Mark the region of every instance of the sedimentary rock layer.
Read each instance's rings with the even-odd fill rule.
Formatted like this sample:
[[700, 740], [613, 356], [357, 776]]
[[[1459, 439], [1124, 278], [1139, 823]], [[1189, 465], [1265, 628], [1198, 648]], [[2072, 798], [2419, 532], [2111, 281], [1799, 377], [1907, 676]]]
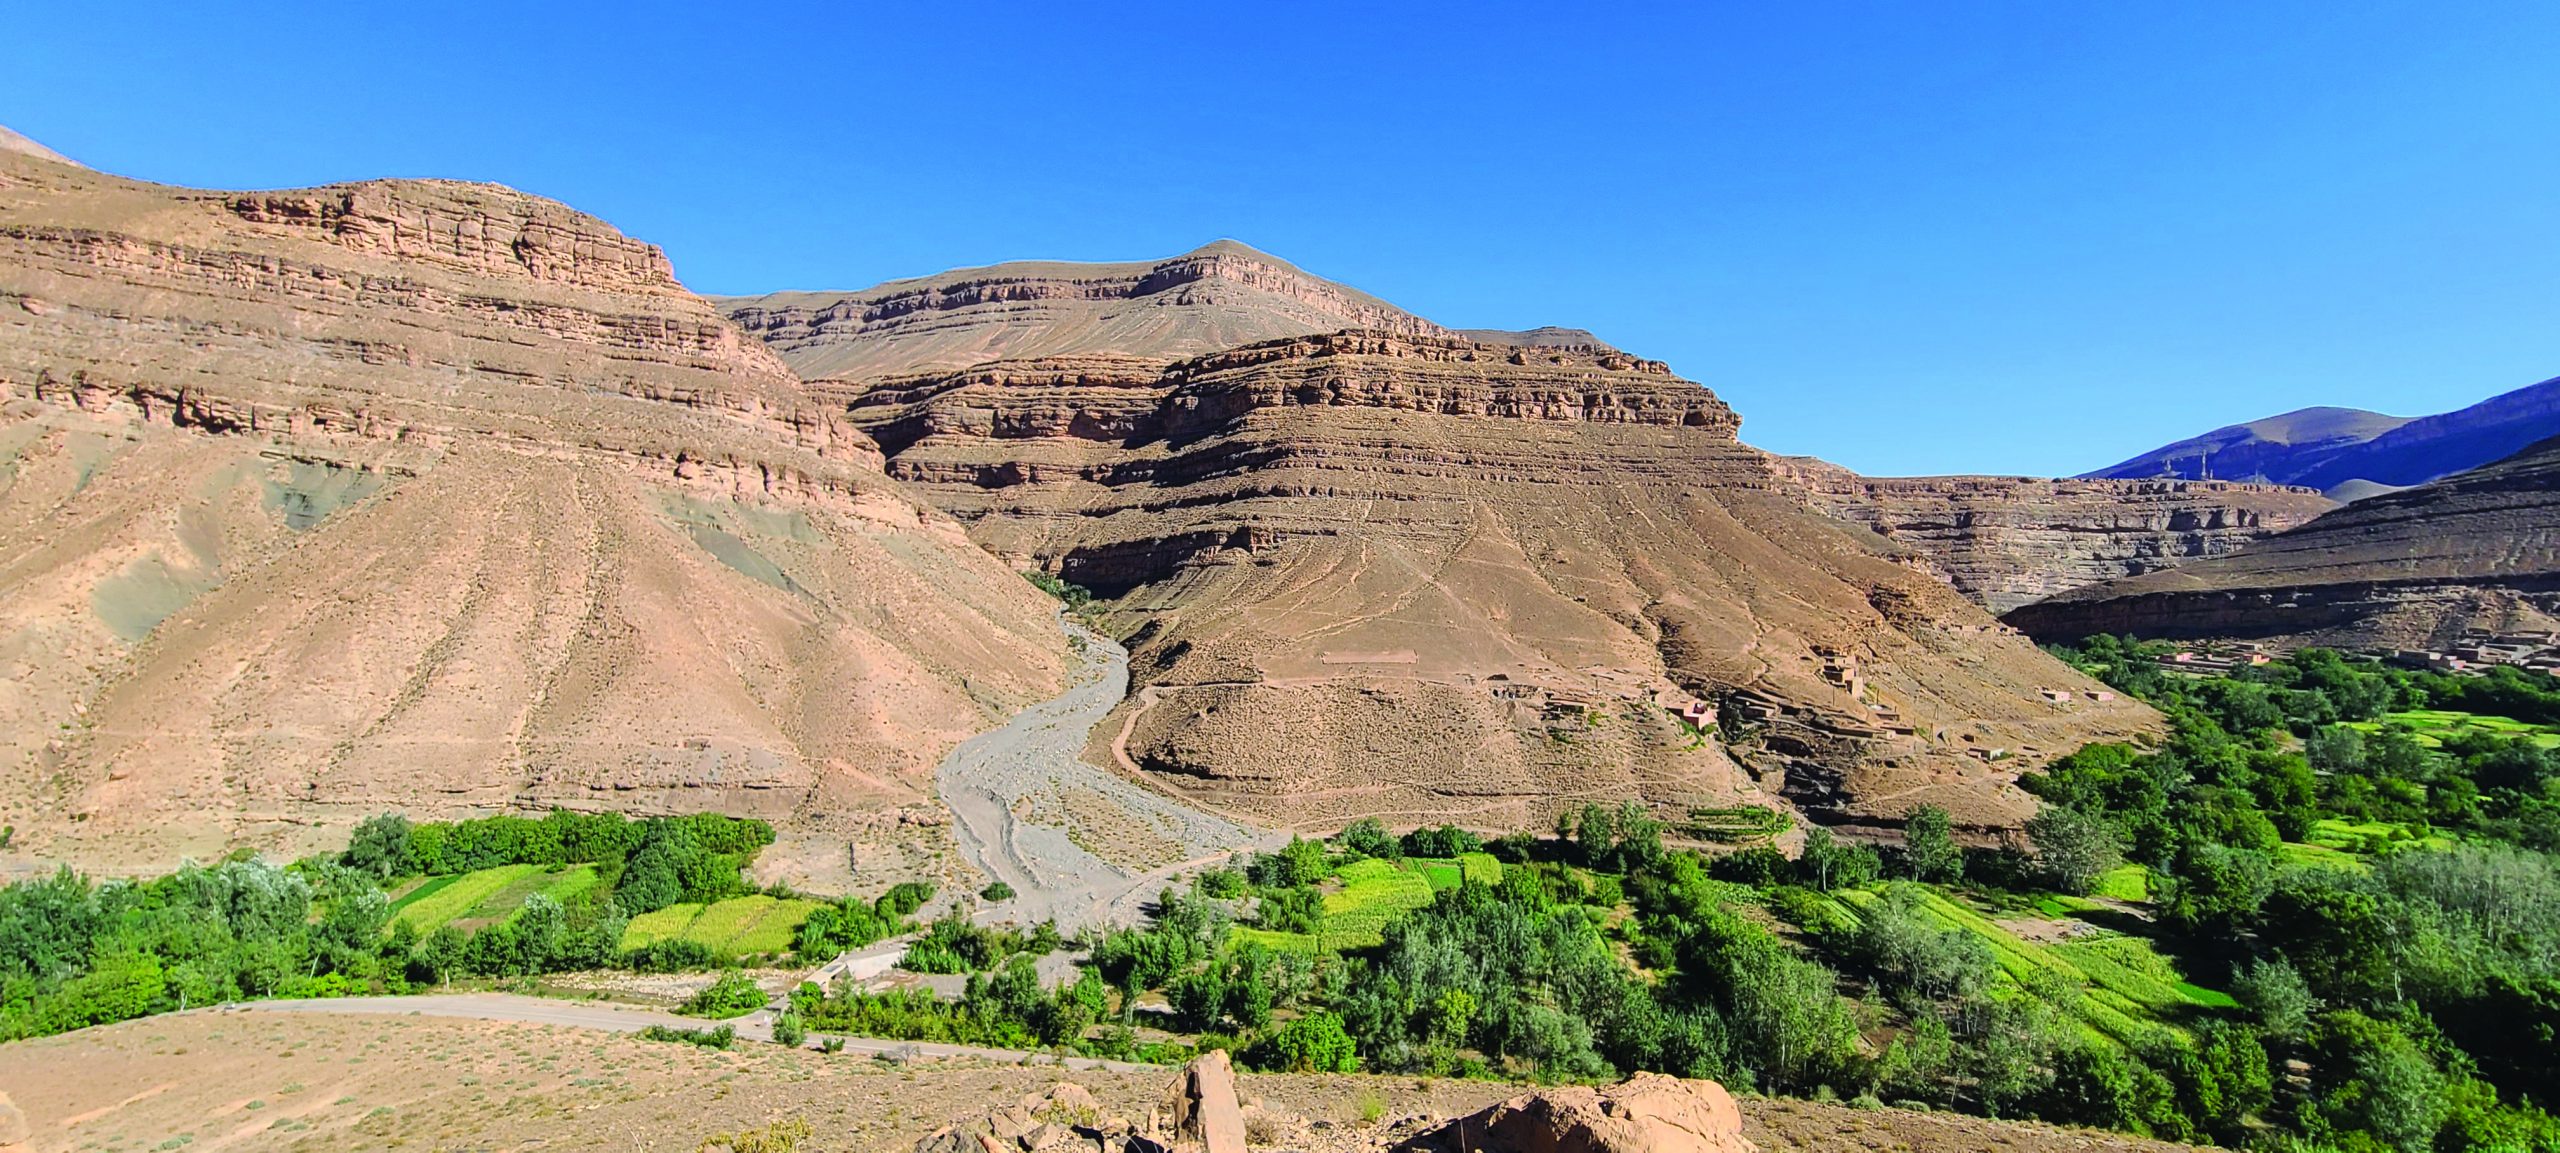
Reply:
[[1996, 613], [2073, 589], [2236, 551], [2250, 541], [2305, 523], [2337, 505], [2308, 488], [2208, 481], [2055, 479], [1983, 476], [1865, 478], [1822, 462], [1799, 458], [1785, 461], [1822, 510], [1861, 525], [1908, 549], [1924, 568]]
[[2014, 610], [2007, 619], [2041, 637], [2066, 640], [2101, 632], [2154, 636], [2268, 638], [2369, 649], [2450, 645], [2467, 629], [2551, 629], [2560, 610], [2560, 437], [2495, 463], [2434, 483], [2366, 499], [2229, 555], [2084, 589]]
[[872, 441], [808, 395], [779, 360], [678, 284], [662, 252], [562, 206], [493, 186], [431, 181], [372, 182], [290, 192], [215, 193], [146, 185], [20, 155], [0, 155], [0, 798], [19, 854], [96, 866], [165, 867], [178, 851], [209, 857], [241, 841], [294, 850], [330, 838], [317, 828], [393, 807], [431, 816], [508, 805], [725, 810], [820, 824], [866, 803], [915, 799], [939, 750], [1011, 705], [1052, 691], [1064, 646], [1045, 599], [882, 476]]
[[[1779, 794], [1836, 819], [1888, 819], [1925, 800], [1949, 805], [1968, 824], [2003, 825], [2029, 810], [2007, 770], [2090, 737], [2127, 735], [2152, 723], [2139, 705], [2086, 698], [2083, 681], [1868, 535], [1823, 515], [1774, 458], [1737, 442], [1735, 415], [1708, 390], [1626, 354], [1377, 332], [1346, 332], [1258, 343], [1170, 363], [1131, 357], [1050, 358], [880, 381], [815, 382], [884, 447], [892, 475], [961, 520], [989, 550], [1100, 590], [1131, 642], [1140, 690], [1096, 739], [1096, 752], [1171, 788], [1272, 821], [1315, 827], [1365, 814], [1522, 827], [1589, 799], [1639, 795], [1664, 807], [1772, 803]], [[1690, 730], [1668, 711], [1694, 699], [1721, 705], [1730, 733]]]
[[1552, 328], [1517, 333], [1487, 330], [1457, 334], [1358, 290], [1305, 273], [1288, 263], [1233, 241], [1222, 240], [1164, 261], [1116, 263], [1016, 262], [895, 281], [856, 292], [786, 292], [718, 300], [726, 314], [774, 348], [803, 376], [854, 379], [958, 368], [994, 361], [1084, 355], [1177, 359], [1275, 338], [1359, 329], [1413, 336], [1462, 336], [1472, 340], [1602, 353], [1614, 351], [1586, 331]]

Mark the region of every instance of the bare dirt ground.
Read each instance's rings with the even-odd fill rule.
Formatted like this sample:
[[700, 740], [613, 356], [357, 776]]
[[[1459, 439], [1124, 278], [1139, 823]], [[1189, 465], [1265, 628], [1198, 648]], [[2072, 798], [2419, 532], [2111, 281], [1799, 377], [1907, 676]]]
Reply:
[[[800, 1118], [814, 1127], [803, 1150], [896, 1153], [939, 1126], [1067, 1078], [1087, 1086], [1107, 1109], [1139, 1116], [1166, 1096], [1173, 1070], [1062, 1070], [973, 1060], [897, 1062], [753, 1044], [726, 1053], [573, 1026], [317, 1013], [196, 1012], [142, 1020], [0, 1047], [0, 1086], [24, 1118], [20, 1132], [0, 1132], [7, 1153], [64, 1151], [638, 1149], [691, 1151], [708, 1136]], [[1945, 1153], [1993, 1149], [2013, 1153], [2177, 1148], [2115, 1135], [1935, 1114], [1744, 1097], [1746, 1132], [1764, 1153]], [[1515, 1085], [1402, 1077], [1246, 1075], [1238, 1086], [1246, 1100], [1327, 1124], [1333, 1133], [1418, 1113], [1458, 1115], [1519, 1091]]]
[[1100, 922], [1130, 923], [1171, 874], [1243, 849], [1270, 846], [1277, 836], [1198, 810], [1083, 760], [1091, 732], [1128, 694], [1127, 651], [1114, 641], [1069, 622], [1070, 635], [1079, 639], [1081, 660], [1064, 695], [1021, 711], [1006, 725], [963, 741], [936, 769], [937, 790], [954, 815], [952, 829], [962, 856], [986, 875], [1011, 885], [1017, 896], [997, 909], [1000, 915], [1027, 923], [1054, 918], [1067, 929]]

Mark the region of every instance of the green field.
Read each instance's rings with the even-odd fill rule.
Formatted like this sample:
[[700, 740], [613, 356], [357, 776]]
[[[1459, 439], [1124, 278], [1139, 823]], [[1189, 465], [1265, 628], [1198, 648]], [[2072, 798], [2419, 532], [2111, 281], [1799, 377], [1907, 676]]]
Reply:
[[528, 898], [538, 893], [566, 903], [594, 888], [600, 882], [593, 865], [580, 865], [550, 873], [532, 865], [510, 865], [455, 875], [427, 878], [406, 889], [392, 905], [395, 920], [425, 934], [447, 925], [467, 933], [512, 919]]
[[2092, 895], [2104, 899], [2134, 903], [2145, 902], [2150, 899], [2149, 873], [2146, 867], [2139, 864], [2127, 864], [2101, 875]]
[[[2231, 1006], [2229, 996], [2191, 984], [2146, 938], [2109, 934], [2048, 945], [2022, 939], [1979, 912], [1935, 890], [1925, 890], [1921, 909], [1943, 924], [1975, 936], [1989, 947], [2006, 983], [2022, 993], [2039, 996], [2080, 1021], [2092, 1035], [2131, 1045], [2166, 1031], [2182, 1037], [2175, 1020], [2197, 1009]], [[1877, 905], [1881, 894], [1853, 889], [1836, 894], [1852, 911]]]
[[471, 913], [485, 901], [526, 878], [539, 876], [543, 870], [533, 865], [508, 865], [442, 879], [444, 883], [429, 882], [405, 895], [395, 912], [395, 919], [424, 934]]
[[1402, 865], [1422, 876], [1435, 891], [1457, 888], [1468, 882], [1489, 886], [1501, 884], [1502, 868], [1500, 861], [1486, 852], [1469, 852], [1454, 858], [1407, 858]]
[[1437, 890], [1456, 888], [1467, 879], [1490, 884], [1499, 883], [1502, 865], [1488, 854], [1470, 853], [1456, 859], [1359, 860], [1342, 866], [1323, 894], [1323, 917], [1314, 933], [1296, 933], [1245, 927], [1234, 928], [1231, 939], [1240, 944], [1253, 944], [1274, 950], [1314, 954], [1369, 947], [1382, 943], [1386, 924], [1404, 913], [1430, 905]]
[[2440, 747], [2444, 738], [2466, 730], [2486, 732], [2508, 737], [2531, 736], [2543, 748], [2560, 748], [2560, 726], [2534, 724], [2510, 718], [2447, 710], [2412, 710], [2385, 714], [2376, 721], [2350, 722], [2348, 726], [2370, 733], [2393, 729], [2408, 733], [2421, 744], [2431, 748]]
[[671, 939], [692, 940], [727, 956], [788, 952], [794, 945], [798, 929], [820, 902], [798, 899], [780, 899], [760, 894], [721, 901], [710, 905], [679, 904], [631, 918], [619, 945], [624, 949], [634, 949]]

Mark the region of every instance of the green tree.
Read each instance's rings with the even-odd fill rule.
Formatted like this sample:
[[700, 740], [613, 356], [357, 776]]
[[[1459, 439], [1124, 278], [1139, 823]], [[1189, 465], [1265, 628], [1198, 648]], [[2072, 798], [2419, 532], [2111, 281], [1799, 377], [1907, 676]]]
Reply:
[[1905, 843], [1901, 859], [1903, 871], [1911, 879], [1929, 883], [1952, 884], [1963, 876], [1963, 855], [1953, 836], [1950, 817], [1946, 810], [1934, 805], [1920, 805], [1906, 815]]
[[2100, 820], [2068, 806], [2046, 805], [2027, 823], [2026, 830], [2035, 850], [2036, 863], [2047, 882], [2060, 891], [2077, 895], [2092, 892], [2101, 876], [2123, 863], [2122, 850], [2113, 830]]

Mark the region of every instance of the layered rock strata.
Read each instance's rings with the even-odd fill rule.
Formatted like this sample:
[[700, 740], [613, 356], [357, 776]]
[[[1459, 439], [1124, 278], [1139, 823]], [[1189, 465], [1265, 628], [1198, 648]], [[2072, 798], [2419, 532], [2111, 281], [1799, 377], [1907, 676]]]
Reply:
[[2016, 822], [2031, 804], [2008, 783], [2016, 767], [2093, 737], [2128, 735], [2152, 723], [2140, 705], [2086, 698], [2083, 682], [1870, 535], [1815, 511], [1785, 465], [1736, 441], [1737, 417], [1710, 391], [1623, 353], [1358, 331], [1262, 342], [1178, 361], [1096, 356], [1006, 362], [887, 380], [813, 383], [883, 446], [891, 474], [961, 521], [992, 552], [1100, 590], [1131, 645], [1139, 690], [1096, 737], [1095, 752], [1168, 788], [1269, 821], [1316, 828], [1361, 815], [1522, 828], [1591, 799], [1642, 796], [1665, 809], [1794, 801], [1835, 820], [1890, 820], [1920, 801], [1943, 803], [1977, 826]]
[[1815, 460], [1786, 461], [1821, 510], [1868, 528], [1912, 552], [1918, 564], [1995, 613], [2089, 585], [2234, 552], [2249, 542], [2308, 522], [2337, 505], [2309, 488], [2211, 481], [2054, 479], [1986, 476], [1870, 478]]
[[2494, 463], [2426, 485], [2368, 498], [2229, 555], [2083, 589], [2012, 611], [2007, 619], [2040, 637], [2066, 641], [2099, 632], [2181, 638], [2256, 638], [2374, 650], [2453, 647], [2466, 632], [2551, 632], [2560, 619], [2560, 437]]
[[1115, 263], [1017, 262], [895, 281], [855, 292], [786, 292], [718, 300], [727, 315], [778, 351], [802, 376], [865, 379], [923, 371], [956, 369], [993, 361], [1088, 355], [1183, 358], [1270, 339], [1358, 329], [1412, 336], [1462, 336], [1466, 339], [1594, 353], [1615, 352], [1587, 331], [1551, 328], [1515, 333], [1487, 329], [1458, 334], [1360, 291], [1304, 272], [1293, 265], [1234, 241], [1224, 240], [1164, 261]]
[[11, 153], [0, 157], [0, 779], [15, 854], [100, 867], [166, 868], [180, 852], [209, 858], [240, 842], [293, 851], [345, 835], [325, 828], [394, 807], [429, 817], [511, 806], [730, 811], [811, 824], [868, 804], [918, 799], [939, 750], [1016, 704], [1054, 691], [1064, 644], [1046, 600], [883, 477], [872, 441], [806, 392], [779, 359], [679, 285], [661, 251], [559, 205], [490, 185], [391, 180], [288, 192], [218, 193], [153, 186]]

